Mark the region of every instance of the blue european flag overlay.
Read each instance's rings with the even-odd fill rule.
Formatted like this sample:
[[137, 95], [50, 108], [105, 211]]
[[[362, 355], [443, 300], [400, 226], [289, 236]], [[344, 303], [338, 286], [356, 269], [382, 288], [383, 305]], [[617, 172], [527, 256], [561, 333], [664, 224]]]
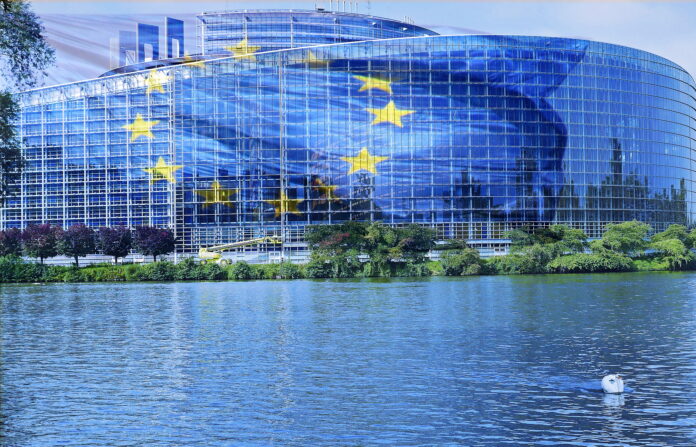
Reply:
[[[106, 73], [101, 78], [22, 93], [20, 130], [27, 167], [15, 195], [0, 212], [0, 227], [17, 227], [46, 222], [67, 227], [81, 222], [93, 227], [151, 225], [174, 228], [182, 251], [196, 251], [201, 247], [278, 234], [286, 241], [301, 242], [306, 225], [349, 221], [379, 221], [397, 225], [421, 222], [436, 229], [440, 238], [498, 239], [512, 228], [566, 223], [597, 237], [607, 223], [638, 219], [661, 231], [671, 224], [694, 222], [692, 168], [696, 104], [694, 80], [681, 67], [650, 53], [614, 45], [574, 39], [500, 36], [441, 36], [415, 25], [366, 16], [310, 11], [204, 13], [199, 17], [205, 30], [202, 54], [189, 54], [191, 46], [178, 45], [179, 57], [155, 61], [142, 60]], [[130, 36], [115, 49], [133, 51]]]
[[[178, 147], [196, 147], [195, 154], [184, 155], [184, 176], [196, 185], [218, 181], [243, 193], [239, 204], [249, 216], [281, 217], [275, 208], [264, 204], [283, 195], [303, 201], [293, 205], [289, 220], [316, 222], [369, 218], [398, 223], [403, 222], [469, 218], [474, 200], [490, 200], [486, 207], [499, 217], [536, 221], [553, 219], [555, 199], [563, 182], [561, 166], [568, 134], [563, 121], [546, 99], [584, 57], [585, 44], [571, 41], [563, 48], [520, 51], [514, 39], [504, 39], [505, 47], [490, 39], [487, 48], [421, 52], [419, 41], [399, 43], [398, 50], [388, 58], [337, 58], [319, 49], [306, 57], [282, 65], [250, 64], [253, 51], [239, 56], [235, 73], [184, 77], [177, 86], [177, 114], [184, 128]], [[512, 163], [522, 159], [528, 163], [526, 179]], [[243, 42], [230, 50], [238, 52], [250, 44]]]

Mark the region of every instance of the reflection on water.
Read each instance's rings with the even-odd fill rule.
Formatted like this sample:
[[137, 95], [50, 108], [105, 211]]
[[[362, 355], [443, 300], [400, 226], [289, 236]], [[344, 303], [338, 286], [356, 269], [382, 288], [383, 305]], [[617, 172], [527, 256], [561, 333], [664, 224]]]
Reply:
[[[696, 274], [633, 274], [506, 277], [377, 281], [316, 281], [221, 283], [111, 284], [0, 286], [2, 400], [0, 407], [0, 444], [8, 446], [112, 446], [271, 445], [391, 445], [444, 444], [478, 446], [550, 445], [693, 446], [696, 442], [696, 291]], [[623, 373], [630, 393], [618, 396], [601, 394], [600, 377], [611, 372]]]

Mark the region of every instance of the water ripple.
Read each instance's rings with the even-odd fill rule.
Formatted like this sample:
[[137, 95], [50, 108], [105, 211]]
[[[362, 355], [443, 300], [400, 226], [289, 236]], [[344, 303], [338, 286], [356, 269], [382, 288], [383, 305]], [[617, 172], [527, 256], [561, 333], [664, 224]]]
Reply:
[[[109, 284], [0, 286], [1, 359], [0, 446], [139, 446], [314, 445], [619, 446], [694, 446], [696, 442], [696, 274], [581, 275], [377, 281], [316, 281], [219, 283]], [[629, 392], [620, 396], [603, 395], [598, 384], [601, 375], [618, 370], [626, 376]]]

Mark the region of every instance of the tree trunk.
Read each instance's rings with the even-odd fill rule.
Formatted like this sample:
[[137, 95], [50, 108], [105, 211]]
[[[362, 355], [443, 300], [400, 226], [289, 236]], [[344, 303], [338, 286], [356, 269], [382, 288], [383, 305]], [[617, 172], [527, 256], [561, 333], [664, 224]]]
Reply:
[[154, 262], [156, 263], [157, 261], [156, 256], [157, 258], [157, 255], [153, 255]]
[[79, 267], [79, 263], [78, 256], [76, 256], [74, 257], [75, 261], [76, 267]]
[[42, 257], [40, 257], [40, 262], [43, 266], [44, 262], [44, 258]]

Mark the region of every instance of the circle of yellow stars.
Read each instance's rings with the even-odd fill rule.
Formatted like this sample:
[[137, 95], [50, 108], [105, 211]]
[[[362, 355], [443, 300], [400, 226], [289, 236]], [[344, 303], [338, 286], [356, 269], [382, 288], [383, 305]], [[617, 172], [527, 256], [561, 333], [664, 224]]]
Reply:
[[[403, 118], [417, 111], [398, 108], [394, 100], [390, 100], [384, 108], [366, 108], [365, 111], [375, 116], [370, 125], [392, 124], [400, 128], [404, 127]], [[349, 164], [347, 175], [362, 171], [378, 174], [377, 165], [389, 159], [389, 157], [370, 154], [368, 147], [364, 147], [354, 156], [339, 157]], [[235, 189], [225, 189], [219, 182], [213, 181], [210, 189], [194, 191], [204, 199], [203, 207], [205, 208], [214, 204], [232, 205], [230, 198], [239, 191]], [[159, 120], [146, 120], [138, 113], [132, 123], [124, 125], [123, 128], [131, 132], [130, 141], [134, 143], [139, 137], [154, 138], [152, 128], [158, 124]], [[175, 172], [184, 167], [180, 165], [168, 165], [163, 157], [159, 157], [157, 164], [151, 168], [142, 169], [151, 175], [151, 184], [162, 179], [176, 184]], [[353, 75], [355, 79], [362, 82], [358, 92], [378, 90], [393, 95], [392, 80], [377, 76]], [[298, 206], [304, 199], [291, 199], [282, 191], [277, 199], [264, 201], [273, 205], [276, 219], [284, 213], [300, 214]], [[224, 48], [240, 59], [256, 60], [255, 54], [261, 47], [251, 45], [246, 37], [241, 42]], [[164, 85], [170, 80], [168, 75], [153, 68], [146, 79], [147, 94], [154, 92], [165, 93]], [[336, 193], [337, 185], [327, 184], [317, 177], [311, 187], [320, 193], [325, 200], [330, 201], [340, 200]], [[331, 61], [320, 58], [310, 50], [301, 62], [312, 68], [327, 67]], [[183, 59], [184, 63], [193, 67], [204, 68], [204, 61], [185, 54]]]

